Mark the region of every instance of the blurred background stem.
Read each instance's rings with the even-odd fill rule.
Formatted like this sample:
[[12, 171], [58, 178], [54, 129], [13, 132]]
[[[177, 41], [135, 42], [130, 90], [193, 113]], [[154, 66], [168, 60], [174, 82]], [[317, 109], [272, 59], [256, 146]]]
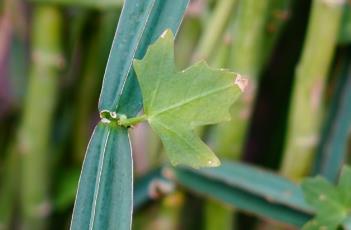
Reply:
[[237, 12], [235, 16], [234, 29], [232, 37], [232, 46], [228, 66], [235, 72], [249, 78], [250, 81], [245, 93], [232, 108], [232, 118], [229, 123], [221, 124], [215, 127], [213, 144], [218, 153], [229, 158], [234, 159], [240, 158], [246, 135], [246, 131], [250, 115], [251, 108], [253, 105], [257, 82], [257, 76], [259, 72], [259, 57], [262, 50], [262, 38], [263, 38], [270, 1], [263, 1], [247, 0], [239, 2]]
[[[3, 0], [0, 4], [0, 229], [57, 229], [68, 228], [81, 164], [92, 128], [99, 118], [95, 108], [104, 70], [120, 10], [123, 4], [123, 0], [32, 0], [28, 2], [21, 0]], [[297, 181], [307, 174], [312, 163], [319, 134], [325, 112], [323, 99], [331, 98], [338, 89], [334, 85], [338, 80], [337, 70], [340, 66], [340, 54], [349, 52], [351, 41], [351, 6], [341, 7], [342, 0], [191, 0], [176, 40], [175, 51], [177, 66], [181, 69], [187, 68], [191, 63], [205, 59], [212, 67], [229, 69], [246, 77], [250, 80], [245, 93], [232, 108], [232, 122], [214, 126], [202, 127], [196, 130], [222, 160], [243, 161], [270, 168], [280, 168], [283, 175]], [[291, 229], [264, 218], [256, 221], [255, 217], [244, 214], [234, 207], [178, 186], [174, 193], [169, 193], [136, 210], [133, 228], [138, 229]], [[142, 177], [155, 168], [161, 167], [168, 162], [159, 139], [146, 124], [140, 124], [131, 129], [134, 166], [134, 178]], [[335, 148], [330, 148], [332, 161], [328, 164], [335, 169]], [[284, 138], [286, 142], [284, 158], [280, 166], [282, 153]], [[144, 191], [150, 189], [149, 184], [145, 184]], [[254, 210], [253, 215], [262, 215]], [[63, 51], [67, 57], [67, 62], [63, 56]], [[344, 19], [340, 18], [344, 10]], [[229, 175], [234, 178], [241, 175]], [[334, 49], [337, 55], [333, 58]], [[289, 114], [289, 100], [291, 105]]]
[[319, 135], [321, 120], [324, 116], [323, 95], [329, 69], [333, 56], [336, 45], [338, 32], [340, 26], [343, 1], [314, 0], [311, 11], [307, 33], [301, 58], [299, 63], [296, 69], [294, 87], [292, 94], [290, 113], [288, 124], [288, 130], [284, 155], [281, 167], [281, 173], [293, 180], [299, 180], [309, 172], [314, 155], [315, 148], [319, 140]]
[[2, 171], [1, 178], [0, 183], [1, 181], [0, 196], [0, 230], [6, 229], [10, 229], [12, 216], [16, 208], [17, 201], [19, 193], [19, 185], [18, 183], [20, 166], [19, 163], [19, 155], [14, 153], [13, 151], [9, 151], [9, 154], [6, 155], [6, 159], [4, 161], [4, 168]]
[[[215, 126], [210, 135], [210, 142], [213, 146], [213, 149], [222, 157], [230, 159], [238, 159], [242, 157], [248, 129], [249, 122], [251, 117], [251, 111], [254, 104], [259, 75], [264, 65], [264, 61], [269, 58], [275, 43], [286, 20], [290, 4], [290, 0], [280, 1], [273, 0], [263, 1], [246, 0], [239, 2], [237, 12], [231, 16], [235, 19], [233, 26], [232, 36], [226, 35], [223, 40], [223, 46], [217, 49], [218, 54], [214, 56], [214, 61], [218, 66], [215, 67], [229, 66], [233, 71], [243, 75], [249, 79], [249, 84], [244, 95], [239, 100], [232, 108], [232, 120], [228, 123], [226, 123]], [[225, 226], [231, 229], [235, 228], [233, 215], [228, 215], [233, 211], [214, 201], [210, 201], [206, 210], [206, 218], [207, 226], [214, 226], [218, 224]], [[231, 47], [225, 44], [231, 44]]]
[[47, 218], [50, 214], [51, 205], [49, 196], [50, 176], [50, 161], [53, 150], [49, 148], [49, 143], [51, 132], [51, 122], [54, 114], [57, 97], [59, 75], [64, 65], [64, 61], [62, 49], [62, 32], [63, 16], [58, 8], [51, 6], [42, 5], [40, 6], [35, 6], [33, 12], [31, 47], [31, 53], [32, 63], [29, 75], [29, 80], [28, 91], [24, 107], [22, 121], [19, 131], [15, 154], [20, 154], [21, 160], [21, 181], [23, 229], [45, 229]]
[[238, 0], [219, 0], [216, 4], [212, 14], [201, 36], [197, 46], [194, 52], [194, 60], [204, 59], [206, 60], [210, 58], [216, 48], [218, 48], [218, 44], [228, 23], [230, 18], [233, 16], [233, 12], [235, 12], [235, 5]]

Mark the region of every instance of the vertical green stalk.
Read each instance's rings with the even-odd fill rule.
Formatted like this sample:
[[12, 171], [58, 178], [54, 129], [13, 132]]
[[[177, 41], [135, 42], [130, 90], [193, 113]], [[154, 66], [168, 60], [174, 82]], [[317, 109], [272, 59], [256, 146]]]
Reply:
[[219, 125], [214, 129], [215, 137], [213, 143], [217, 152], [225, 156], [235, 159], [240, 157], [244, 142], [252, 105], [253, 105], [255, 94], [257, 78], [260, 68], [260, 56], [264, 46], [263, 39], [266, 26], [267, 17], [271, 0], [263, 1], [249, 0], [239, 1], [238, 10], [234, 24], [233, 41], [229, 66], [232, 70], [249, 78], [250, 82], [244, 94], [232, 108], [232, 122]]
[[183, 19], [182, 25], [178, 34], [176, 38], [175, 47], [175, 54], [176, 58], [175, 58], [177, 66], [179, 69], [183, 69], [187, 67], [191, 61], [192, 54], [194, 50], [196, 44], [199, 38], [199, 35], [201, 31], [201, 23], [199, 18], [195, 16], [188, 16]]
[[17, 150], [20, 154], [22, 162], [21, 180], [23, 228], [28, 229], [44, 229], [45, 225], [46, 219], [50, 213], [49, 188], [49, 178], [48, 171], [50, 163], [50, 150], [49, 145], [51, 130], [51, 124], [57, 98], [58, 82], [59, 73], [63, 66], [64, 62], [61, 49], [61, 28], [63, 20], [59, 10], [52, 6], [35, 6], [33, 13], [33, 18], [31, 48], [32, 65], [30, 70], [28, 91], [23, 112], [23, 119], [19, 130]]
[[74, 149], [76, 161], [80, 164], [83, 158], [89, 139], [89, 122], [91, 118], [92, 112], [98, 99], [98, 90], [100, 86], [101, 78], [103, 74], [103, 69], [108, 57], [109, 46], [113, 38], [113, 34], [118, 15], [118, 11], [117, 9], [111, 12], [106, 12], [102, 15], [97, 29], [93, 31], [93, 34], [89, 41], [87, 52], [82, 75], [82, 80], [78, 90], [78, 94], [76, 106], [76, 113], [75, 130], [74, 128], [75, 136]]
[[[282, 26], [285, 18], [275, 16], [277, 11], [282, 12], [281, 9], [285, 9], [289, 4], [290, 0], [280, 1], [271, 0], [263, 1], [246, 0], [239, 2], [238, 9], [235, 16], [233, 37], [227, 40], [233, 40], [233, 43], [224, 40], [222, 47], [218, 51], [220, 54], [215, 57], [215, 62], [220, 62], [225, 66], [229, 65], [232, 70], [246, 76], [250, 79], [250, 84], [246, 91], [244, 97], [240, 98], [240, 103], [236, 104], [232, 109], [232, 121], [215, 127], [210, 137], [213, 147], [222, 157], [234, 159], [240, 158], [245, 141], [246, 133], [252, 108], [254, 101], [258, 76], [261, 69], [269, 57]], [[213, 229], [213, 226], [220, 225], [227, 226], [228, 229], [232, 229], [234, 224], [233, 213], [222, 205], [213, 201], [209, 201], [206, 206], [206, 223], [207, 229]], [[273, 32], [267, 32], [267, 28], [273, 20], [275, 27]], [[226, 60], [228, 56], [230, 56], [230, 61]], [[230, 44], [232, 47], [230, 51]]]
[[340, 23], [343, 1], [339, 0], [314, 0], [313, 3], [307, 34], [302, 55], [295, 74], [295, 84], [292, 97], [288, 127], [289, 132], [287, 135], [285, 151], [281, 169], [281, 173], [291, 179], [298, 180], [308, 173], [314, 156], [315, 148], [319, 138], [319, 133], [321, 120], [323, 113], [323, 107], [322, 100], [324, 87], [326, 80], [330, 64], [332, 60], [337, 40]]
[[19, 191], [19, 187], [17, 182], [19, 177], [19, 155], [13, 153], [12, 148], [4, 161], [4, 169], [0, 172], [2, 172], [1, 176], [0, 197], [0, 230], [5, 229], [10, 229], [10, 225], [12, 216], [17, 202], [17, 198]]
[[269, 6], [272, 0], [262, 1], [246, 0], [239, 3], [238, 10], [234, 30], [234, 39], [231, 56], [231, 62], [230, 66], [234, 71], [238, 72], [243, 75], [247, 76], [251, 79], [255, 80], [258, 74], [259, 70], [259, 54], [262, 49], [263, 44], [262, 43], [264, 31], [266, 27], [266, 21], [269, 10]]
[[229, 230], [234, 229], [233, 224], [234, 226], [234, 216], [233, 209], [217, 201], [211, 200], [206, 200], [205, 208], [204, 213], [206, 217], [205, 218], [205, 229], [208, 230], [214, 230], [218, 229], [225, 230]]
[[[234, 216], [233, 209], [228, 208], [223, 204], [215, 200], [207, 199], [204, 205], [204, 226], [206, 230], [210, 230], [221, 229], [226, 230], [234, 229]], [[228, 61], [230, 46], [231, 45], [230, 40], [225, 35], [223, 41], [217, 49], [216, 53], [211, 59], [209, 63], [215, 67], [221, 67], [226, 66]], [[211, 139], [213, 139], [213, 133], [209, 132], [208, 142], [211, 146]], [[220, 153], [219, 157], [227, 157]], [[217, 152], [217, 146], [213, 151]]]
[[208, 24], [207, 23], [206, 29], [201, 37], [198, 45], [195, 51], [194, 56], [194, 60], [203, 59], [208, 59], [212, 55], [217, 43], [222, 36], [228, 22], [233, 12], [235, 4], [236, 4], [237, 0], [220, 0], [216, 5], [216, 6]]
[[[200, 59], [206, 59], [210, 62], [216, 62], [212, 64], [214, 64], [223, 67], [223, 62], [225, 62], [227, 58], [228, 42], [221, 42], [220, 45], [217, 45], [219, 41], [223, 36], [225, 30], [230, 19], [233, 15], [233, 13], [237, 0], [221, 0], [216, 3], [214, 10], [204, 31], [201, 36], [197, 46], [194, 52], [193, 59], [197, 60]], [[227, 226], [228, 230], [232, 228], [232, 212], [223, 207], [223, 205], [218, 203], [218, 202], [207, 200], [205, 206], [204, 214], [205, 216], [204, 221], [204, 225], [206, 229], [210, 230], [215, 226], [219, 224], [221, 226]], [[198, 132], [203, 133], [204, 129], [199, 127]], [[217, 47], [219, 50], [215, 52]]]

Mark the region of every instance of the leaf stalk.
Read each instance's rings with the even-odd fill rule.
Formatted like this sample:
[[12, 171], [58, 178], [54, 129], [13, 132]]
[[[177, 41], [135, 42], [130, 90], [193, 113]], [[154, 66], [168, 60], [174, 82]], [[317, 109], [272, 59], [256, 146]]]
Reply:
[[119, 120], [118, 121], [118, 125], [125, 127], [130, 127], [146, 120], [147, 120], [147, 115], [144, 114], [142, 115], [130, 118], [126, 118], [125, 116], [121, 116]]

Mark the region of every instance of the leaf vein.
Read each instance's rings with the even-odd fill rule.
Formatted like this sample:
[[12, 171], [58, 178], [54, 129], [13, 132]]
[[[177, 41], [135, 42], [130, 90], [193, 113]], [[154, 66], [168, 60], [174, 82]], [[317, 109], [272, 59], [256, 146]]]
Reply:
[[208, 96], [219, 92], [227, 89], [231, 87], [232, 87], [232, 85], [228, 85], [224, 87], [223, 87], [213, 90], [207, 92], [202, 94], [200, 94], [186, 100], [181, 101], [165, 108], [159, 111], [155, 111], [155, 113], [150, 115], [150, 117], [154, 117], [168, 111], [173, 109], [179, 107], [183, 106], [192, 102], [203, 98]]

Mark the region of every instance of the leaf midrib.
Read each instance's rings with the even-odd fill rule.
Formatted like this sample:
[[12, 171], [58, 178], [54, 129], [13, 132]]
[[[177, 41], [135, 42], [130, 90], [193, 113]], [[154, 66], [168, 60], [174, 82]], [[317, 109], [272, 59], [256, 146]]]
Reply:
[[234, 86], [231, 84], [224, 87], [218, 88], [214, 90], [208, 91], [206, 93], [200, 94], [191, 98], [179, 102], [169, 106], [165, 108], [158, 111], [152, 112], [150, 112], [150, 114], [148, 116], [150, 119], [161, 114], [173, 109], [183, 106], [192, 102], [196, 100], [198, 100], [208, 96], [212, 94], [219, 93], [217, 92], [223, 91]]

